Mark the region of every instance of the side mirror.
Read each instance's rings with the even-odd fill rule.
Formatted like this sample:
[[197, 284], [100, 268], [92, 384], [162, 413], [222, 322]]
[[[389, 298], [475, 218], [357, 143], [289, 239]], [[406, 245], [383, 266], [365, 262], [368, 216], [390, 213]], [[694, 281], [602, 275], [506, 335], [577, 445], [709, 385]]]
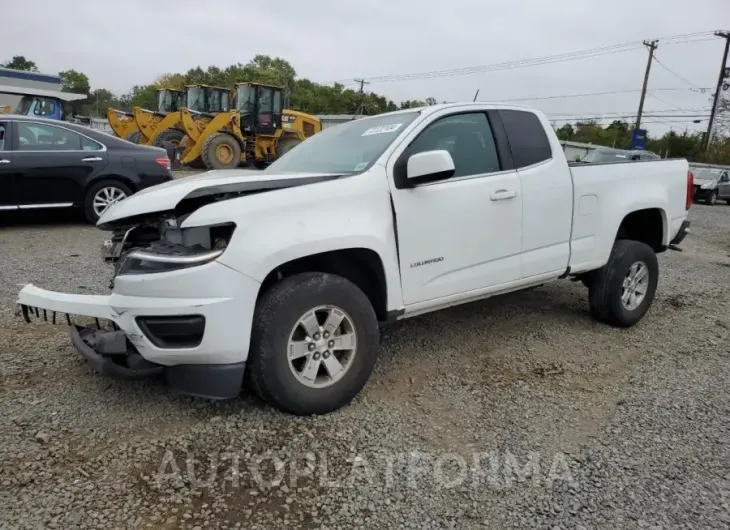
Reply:
[[407, 162], [406, 176], [409, 184], [425, 183], [449, 178], [455, 173], [455, 164], [449, 152], [445, 150], [434, 150], [415, 154], [410, 157]]

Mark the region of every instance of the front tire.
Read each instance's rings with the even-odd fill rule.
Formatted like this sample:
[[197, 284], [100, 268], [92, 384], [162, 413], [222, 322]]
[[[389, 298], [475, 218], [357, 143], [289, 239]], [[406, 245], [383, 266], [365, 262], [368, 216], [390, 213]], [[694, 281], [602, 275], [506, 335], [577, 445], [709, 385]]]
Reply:
[[617, 240], [614, 245], [606, 265], [597, 271], [594, 279], [589, 288], [589, 304], [592, 315], [598, 320], [607, 324], [619, 327], [629, 327], [634, 325], [646, 314], [654, 298], [658, 282], [658, 261], [653, 249], [644, 243], [631, 240]]
[[251, 346], [248, 362], [248, 370], [254, 390], [261, 398], [277, 408], [298, 415], [324, 414], [336, 410], [350, 402], [362, 389], [371, 375], [376, 359], [379, 336], [377, 318], [368, 298], [355, 284], [339, 276], [323, 273], [301, 273], [284, 279], [271, 287], [258, 302], [253, 322]]
[[234, 169], [240, 164], [241, 147], [237, 140], [229, 134], [220, 132], [213, 134], [204, 140], [201, 151], [201, 157], [203, 161], [208, 169]]
[[160, 147], [164, 148], [164, 142], [170, 142], [173, 146], [177, 146], [181, 143], [185, 136], [184, 132], [174, 128], [169, 128], [159, 133], [155, 139], [154, 144], [156, 147]]
[[718, 192], [717, 190], [713, 190], [707, 200], [707, 204], [713, 206], [716, 204], [718, 196]]
[[142, 133], [139, 131], [135, 131], [127, 135], [126, 140], [135, 144], [139, 144], [142, 137]]

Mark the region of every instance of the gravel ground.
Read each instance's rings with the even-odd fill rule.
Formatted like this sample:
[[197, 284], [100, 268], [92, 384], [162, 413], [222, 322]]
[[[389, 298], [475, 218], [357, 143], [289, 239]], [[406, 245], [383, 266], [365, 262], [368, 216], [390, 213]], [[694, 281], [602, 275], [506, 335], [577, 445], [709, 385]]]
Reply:
[[277, 412], [247, 394], [234, 402], [216, 403], [174, 395], [158, 382], [114, 382], [91, 372], [73, 352], [63, 326], [23, 324], [11, 314], [16, 292], [27, 282], [79, 293], [104, 292], [111, 272], [95, 255], [103, 233], [70, 219], [1, 219], [0, 343], [0, 528], [343, 528], [656, 528], [730, 528], [730, 358], [730, 309], [727, 296], [730, 279], [730, 207], [696, 205], [691, 212], [693, 234], [682, 245], [685, 251], [662, 254], [660, 287], [652, 310], [640, 324], [626, 331], [592, 322], [583, 285], [562, 280], [533, 290], [454, 308], [386, 327], [379, 362], [366, 390], [349, 406], [326, 417], [296, 418]]

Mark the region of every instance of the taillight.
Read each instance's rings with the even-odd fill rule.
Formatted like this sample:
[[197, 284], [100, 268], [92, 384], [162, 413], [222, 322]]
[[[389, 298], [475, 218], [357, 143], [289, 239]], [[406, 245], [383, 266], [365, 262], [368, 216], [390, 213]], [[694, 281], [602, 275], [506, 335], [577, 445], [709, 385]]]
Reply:
[[170, 170], [171, 168], [171, 164], [170, 160], [166, 157], [160, 157], [155, 159], [158, 164], [159, 164], [166, 169]]
[[689, 210], [693, 202], [694, 196], [694, 179], [693, 174], [690, 169], [687, 174], [687, 178], [686, 201], [686, 210]]

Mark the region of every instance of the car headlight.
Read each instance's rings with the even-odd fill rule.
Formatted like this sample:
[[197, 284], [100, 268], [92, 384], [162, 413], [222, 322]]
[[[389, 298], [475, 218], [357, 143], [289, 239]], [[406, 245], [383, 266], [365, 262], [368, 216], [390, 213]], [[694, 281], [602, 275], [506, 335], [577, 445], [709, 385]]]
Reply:
[[134, 250], [125, 256], [120, 260], [117, 275], [129, 275], [155, 273], [167, 272], [194, 267], [213, 261], [224, 253], [224, 249], [210, 250], [207, 249], [200, 252], [182, 255], [172, 255], [153, 251], [139, 250]]
[[203, 265], [214, 261], [224, 253], [236, 226], [231, 223], [210, 227], [197, 227], [178, 230], [170, 230], [165, 234], [165, 238], [142, 248], [134, 248], [122, 255], [117, 263], [116, 276], [169, 272]]
[[710, 182], [711, 183], [706, 183], [701, 186], [702, 189], [711, 189], [714, 187], [714, 183]]

